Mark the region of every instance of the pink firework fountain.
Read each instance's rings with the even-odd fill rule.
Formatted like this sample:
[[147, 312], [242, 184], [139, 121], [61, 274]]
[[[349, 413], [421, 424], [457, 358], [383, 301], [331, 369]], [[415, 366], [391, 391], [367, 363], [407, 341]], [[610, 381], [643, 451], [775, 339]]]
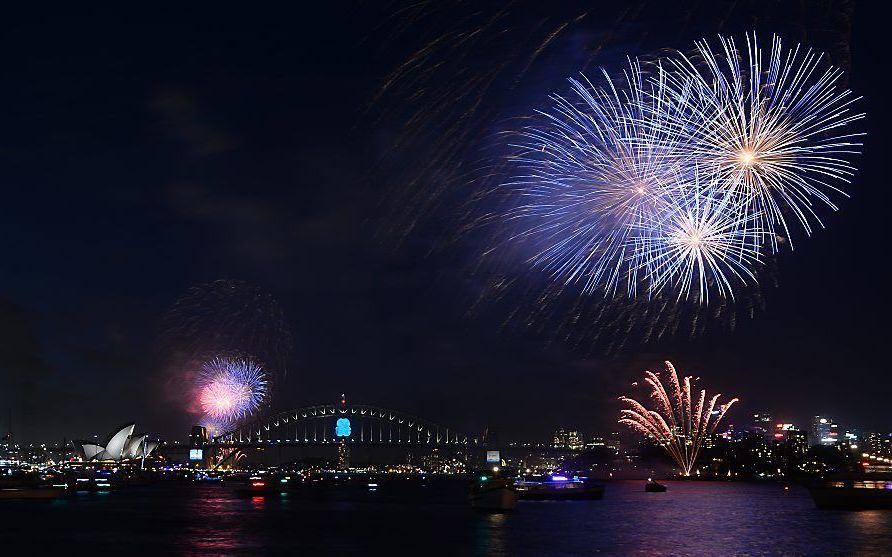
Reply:
[[658, 375], [646, 370], [645, 382], [651, 387], [651, 398], [656, 409], [648, 409], [644, 404], [623, 395], [619, 400], [629, 407], [621, 411], [620, 423], [628, 426], [644, 435], [666, 450], [680, 468], [685, 476], [689, 476], [701, 447], [707, 436], [713, 433], [727, 411], [739, 399], [735, 398], [723, 404], [718, 403], [720, 393], [708, 398], [705, 389], [700, 391], [695, 403], [692, 396], [692, 377], [686, 376], [681, 383], [672, 362], [666, 361], [666, 370], [669, 377], [669, 391], [663, 384]]

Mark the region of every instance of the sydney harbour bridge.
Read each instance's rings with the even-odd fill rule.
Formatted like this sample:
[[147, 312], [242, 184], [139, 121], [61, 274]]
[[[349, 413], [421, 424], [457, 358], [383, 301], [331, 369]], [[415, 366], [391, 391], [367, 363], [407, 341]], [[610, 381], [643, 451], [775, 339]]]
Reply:
[[[482, 460], [488, 450], [497, 450], [503, 454], [527, 451], [529, 449], [501, 446], [485, 435], [475, 437], [458, 429], [404, 412], [372, 405], [347, 403], [343, 394], [339, 402], [302, 407], [261, 417], [230, 430], [210, 437], [191, 438], [191, 448], [202, 449], [203, 457], [219, 461], [220, 455], [251, 454], [270, 465], [273, 461], [281, 463], [312, 455], [326, 454], [330, 456], [336, 447], [343, 453], [344, 449], [375, 453], [381, 457], [383, 451], [392, 455], [411, 453], [419, 454], [436, 449], [445, 454], [463, 454], [467, 457]], [[565, 454], [567, 450], [540, 446], [534, 450], [541, 452]]]
[[194, 432], [190, 443], [191, 449], [202, 449], [195, 456], [220, 465], [237, 455], [253, 455], [252, 459], [271, 464], [321, 456], [319, 451], [332, 457], [331, 450], [337, 446], [339, 462], [355, 450], [366, 455], [365, 461], [381, 459], [383, 451], [393, 456], [407, 452], [420, 454], [435, 449], [449, 453], [462, 453], [468, 456], [477, 455], [485, 446], [481, 440], [454, 428], [399, 411], [371, 405], [348, 403], [343, 395], [338, 403], [308, 406], [264, 416], [225, 432], [207, 438], [202, 430], [197, 437]]
[[397, 411], [374, 406], [348, 404], [342, 399], [341, 403], [303, 407], [269, 416], [238, 427], [208, 440], [208, 446], [237, 447], [261, 447], [273, 445], [302, 446], [337, 444], [343, 440], [352, 445], [387, 446], [473, 447], [481, 444], [479, 440], [453, 428]]

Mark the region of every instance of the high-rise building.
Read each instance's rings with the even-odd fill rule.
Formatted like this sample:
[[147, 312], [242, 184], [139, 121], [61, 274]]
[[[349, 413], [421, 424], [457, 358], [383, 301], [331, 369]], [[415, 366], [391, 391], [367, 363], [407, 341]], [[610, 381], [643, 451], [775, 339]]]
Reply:
[[754, 427], [762, 430], [762, 431], [766, 436], [771, 433], [774, 425], [772, 414], [766, 411], [754, 413], [753, 417]]
[[620, 432], [611, 432], [607, 438], [606, 443], [607, 447], [613, 450], [617, 453], [619, 453], [621, 447], [620, 438]]
[[861, 433], [857, 430], [846, 430], [840, 441], [840, 448], [844, 450], [855, 451], [859, 450], [861, 444]]
[[558, 449], [581, 450], [585, 447], [584, 442], [582, 437], [578, 431], [561, 428], [555, 432], [553, 442], [553, 447]]
[[346, 470], [350, 468], [350, 449], [346, 442], [346, 439], [342, 438], [338, 446], [338, 468], [341, 470]]
[[838, 424], [833, 421], [829, 416], [814, 416], [812, 423], [812, 445], [836, 446], [841, 440]]
[[882, 437], [880, 433], [876, 432], [864, 432], [863, 437], [864, 451], [873, 454], [878, 454], [881, 449], [881, 441]]
[[784, 431], [784, 456], [788, 462], [800, 462], [804, 460], [808, 451], [808, 432], [801, 430], [793, 428]]
[[892, 454], [892, 433], [864, 432], [861, 437], [864, 451], [871, 454], [887, 456]]
[[556, 430], [553, 437], [553, 447], [557, 449], [563, 448], [567, 448], [568, 438], [568, 434], [566, 430], [561, 428]]

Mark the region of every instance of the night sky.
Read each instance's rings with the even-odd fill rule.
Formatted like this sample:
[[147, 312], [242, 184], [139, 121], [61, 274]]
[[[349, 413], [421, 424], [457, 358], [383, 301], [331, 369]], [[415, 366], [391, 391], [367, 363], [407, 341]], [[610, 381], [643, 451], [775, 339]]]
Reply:
[[[889, 201], [884, 150], [890, 116], [886, 68], [889, 15], [870, 3], [826, 2], [634, 2], [565, 4], [558, 8], [520, 1], [499, 7], [445, 2], [413, 5], [364, 3], [283, 12], [181, 8], [168, 12], [91, 12], [11, 14], [0, 23], [3, 58], [0, 181], [5, 195], [0, 230], [4, 259], [0, 280], [0, 426], [5, 432], [9, 410], [17, 439], [52, 440], [103, 434], [127, 420], [161, 437], [184, 438], [193, 422], [180, 395], [191, 387], [166, 352], [164, 315], [189, 287], [220, 279], [244, 281], [274, 295], [285, 314], [294, 345], [271, 406], [279, 410], [335, 401], [343, 391], [350, 400], [409, 412], [477, 434], [487, 426], [507, 438], [545, 438], [558, 425], [594, 432], [614, 429], [618, 395], [647, 368], [671, 358], [682, 372], [702, 376], [705, 387], [742, 398], [728, 421], [746, 425], [748, 414], [763, 409], [802, 424], [814, 413], [830, 413], [844, 426], [888, 431], [890, 305], [886, 280]], [[550, 92], [566, 90], [566, 77], [601, 66], [621, 69], [626, 55], [651, 55], [720, 32], [740, 35], [752, 29], [814, 46], [850, 72], [849, 86], [863, 97], [865, 147], [849, 199], [825, 219], [828, 226], [778, 258], [760, 313], [738, 320], [733, 332], [720, 327], [693, 338], [685, 334], [608, 353], [503, 324], [508, 316], [469, 310], [486, 280], [486, 268], [474, 264], [480, 246], [473, 236], [455, 233], [471, 188], [452, 172], [479, 162], [478, 146], [507, 120], [539, 108]], [[498, 26], [485, 28], [492, 40], [458, 50], [438, 72], [415, 68], [413, 77], [385, 86], [393, 71], [434, 38], [477, 25], [504, 11]], [[476, 114], [446, 124], [451, 109], [478, 98], [479, 76], [495, 75]], [[561, 29], [540, 53], [538, 39]]]

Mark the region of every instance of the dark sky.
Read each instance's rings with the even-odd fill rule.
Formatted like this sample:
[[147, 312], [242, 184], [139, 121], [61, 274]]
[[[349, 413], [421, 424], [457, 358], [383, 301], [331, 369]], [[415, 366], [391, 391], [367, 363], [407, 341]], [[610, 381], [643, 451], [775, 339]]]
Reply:
[[[886, 403], [892, 384], [887, 361], [890, 305], [885, 281], [888, 202], [884, 133], [890, 118], [885, 68], [889, 14], [874, 12], [876, 3], [818, 2], [566, 3], [557, 8], [522, 2], [480, 7], [446, 2], [378, 5], [374, 3], [285, 11], [180, 8], [168, 13], [27, 13], [4, 16], [0, 38], [4, 52], [0, 157], [0, 182], [5, 192], [0, 231], [5, 263], [0, 274], [0, 403], [2, 428], [9, 408], [18, 438], [40, 440], [101, 434], [128, 420], [162, 436], [183, 438], [194, 420], [175, 393], [190, 388], [159, 343], [165, 311], [191, 286], [223, 278], [246, 281], [278, 298], [294, 340], [287, 376], [277, 384], [272, 408], [283, 409], [332, 401], [343, 391], [352, 400], [403, 410], [476, 433], [488, 426], [508, 437], [543, 437], [561, 424], [595, 432], [614, 428], [617, 395], [645, 369], [668, 357], [713, 388], [742, 398], [730, 421], [745, 424], [747, 414], [763, 408], [800, 422], [816, 412], [830, 413], [846, 427], [892, 430]], [[531, 112], [570, 75], [600, 65], [620, 69], [625, 55], [649, 55], [663, 48], [688, 48], [695, 39], [721, 32], [739, 34], [752, 29], [807, 42], [850, 70], [850, 86], [865, 98], [867, 140], [849, 201], [827, 219], [828, 227], [777, 260], [776, 285], [764, 289], [765, 310], [736, 326], [603, 354], [503, 327], [497, 315], [468, 317], [468, 305], [482, 279], [469, 270], [480, 246], [450, 231], [463, 192], [443, 167], [478, 160], [462, 134], [492, 133], [498, 120]], [[457, 51], [439, 73], [419, 68], [379, 96], [391, 73], [433, 38], [475, 26], [500, 13], [509, 13], [486, 41]], [[475, 118], [447, 122], [467, 127], [460, 133], [438, 120], [431, 102], [470, 102], [482, 76], [496, 75]], [[541, 38], [561, 29], [539, 54]]]

